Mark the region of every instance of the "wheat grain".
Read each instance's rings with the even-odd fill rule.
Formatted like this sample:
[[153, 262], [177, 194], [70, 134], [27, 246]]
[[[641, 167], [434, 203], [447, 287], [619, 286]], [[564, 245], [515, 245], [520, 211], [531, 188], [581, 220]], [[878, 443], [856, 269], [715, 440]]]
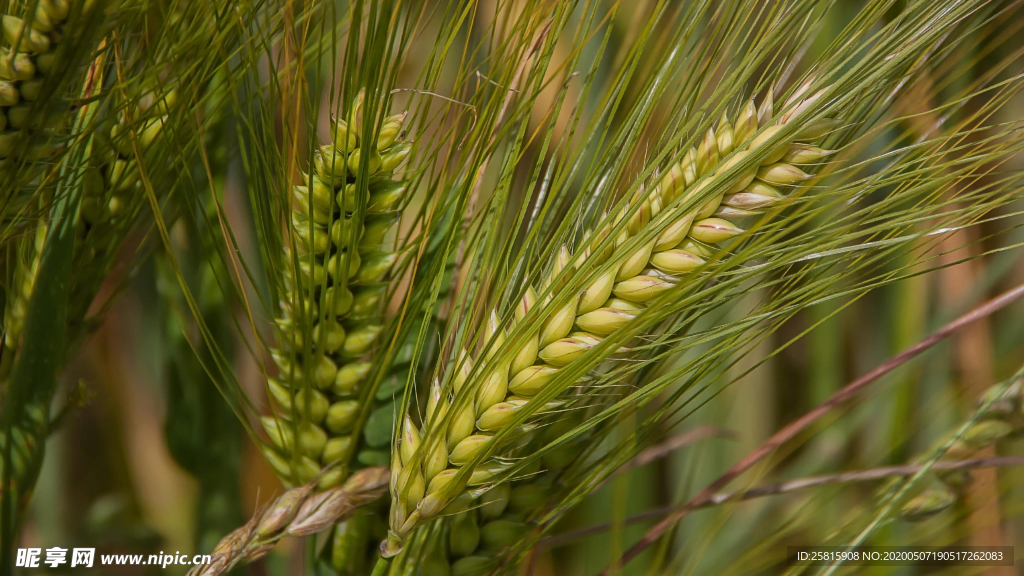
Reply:
[[[386, 118], [373, 141], [362, 143], [363, 97], [361, 92], [346, 118], [334, 121], [332, 143], [321, 147], [315, 154], [314, 168], [302, 185], [293, 187], [291, 207], [292, 252], [286, 253], [285, 295], [281, 303], [282, 314], [277, 321], [278, 349], [272, 352], [281, 376], [269, 379], [267, 387], [276, 409], [261, 420], [271, 442], [264, 445], [263, 452], [282, 479], [294, 486], [320, 477], [319, 486], [324, 489], [341, 484], [347, 473], [347, 463], [356, 446], [358, 432], [353, 429], [360, 412], [360, 385], [372, 365], [364, 359], [382, 331], [382, 313], [385, 279], [397, 255], [385, 245], [387, 234], [396, 222], [408, 183], [393, 179], [395, 170], [410, 152], [411, 143], [398, 141], [405, 113]], [[358, 199], [357, 176], [364, 167], [369, 173], [368, 197]]]
[[[624, 217], [629, 219], [615, 244], [621, 264], [602, 274], [584, 290], [579, 299], [560, 304], [538, 332], [507, 353], [493, 352], [494, 358], [512, 358], [499, 365], [490, 358], [466, 359], [452, 386], [455, 393], [468, 384], [475, 390], [473, 402], [465, 406], [455, 405], [446, 394], [433, 401], [424, 415], [424, 430], [418, 430], [410, 419], [406, 419], [391, 473], [392, 507], [390, 537], [380, 547], [386, 558], [400, 552], [405, 537], [425, 520], [442, 513], [458, 513], [474, 496], [465, 487], [486, 485], [499, 477], [505, 466], [494, 460], [475, 466], [461, 486], [453, 483], [459, 468], [491, 449], [493, 433], [508, 425], [516, 412], [545, 387], [558, 370], [577, 360], [607, 336], [627, 325], [650, 301], [685, 279], [685, 274], [702, 265], [711, 252], [710, 245], [733, 239], [745, 232], [729, 220], [749, 216], [783, 199], [779, 187], [796, 185], [811, 177], [794, 165], [780, 161], [787, 156], [802, 161], [830, 153], [806, 144], [824, 134], [820, 126], [835, 126], [833, 121], [816, 122], [811, 130], [802, 130], [794, 140], [771, 144], [788, 124], [823, 94], [801, 99], [805, 86], [785, 105], [790, 111], [773, 123], [773, 102], [766, 97], [759, 112], [750, 101], [732, 124], [724, 115], [717, 129], [709, 129], [704, 138], [634, 203], [635, 209], [604, 220], [590, 236], [589, 246], [595, 247]], [[752, 153], [762, 157], [760, 165], [731, 178], [720, 195], [704, 201], [697, 209], [680, 215], [665, 209], [674, 202], [703, 198], [706, 190]], [[496, 315], [492, 315], [483, 339], [496, 341], [489, 349], [506, 351], [505, 335], [538, 304], [537, 292], [530, 286], [516, 307], [512, 326], [499, 327]], [[515, 540], [525, 526], [520, 522], [482, 515], [487, 522], [480, 527], [486, 549], [495, 550]], [[585, 250], [573, 257], [563, 247], [545, 283], [550, 286], [566, 266], [595, 269], [614, 255], [607, 251]], [[623, 255], [626, 243], [633, 237], [653, 227], [655, 239]], [[482, 360], [485, 368], [479, 381], [468, 383], [469, 367]], [[516, 495], [524, 502], [535, 501], [542, 489], [522, 488]], [[566, 465], [572, 446], [559, 457], [553, 454], [544, 464]], [[450, 412], [446, 434], [436, 429], [442, 412]], [[444, 469], [436, 463], [446, 460], [452, 466]]]

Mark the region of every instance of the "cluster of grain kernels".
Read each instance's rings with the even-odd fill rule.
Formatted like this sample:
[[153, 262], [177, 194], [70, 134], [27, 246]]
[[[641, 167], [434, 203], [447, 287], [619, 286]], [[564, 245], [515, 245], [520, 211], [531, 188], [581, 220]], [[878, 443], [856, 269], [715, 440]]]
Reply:
[[[732, 123], [724, 114], [716, 130], [710, 129], [700, 143], [685, 154], [682, 161], [670, 167], [657, 184], [637, 197], [632, 207], [613, 219], [606, 218], [598, 230], [583, 241], [586, 248], [574, 257], [563, 246], [544, 285], [555, 283], [567, 266], [596, 270], [614, 256], [621, 264], [604, 272], [577, 297], [555, 305], [538, 333], [513, 350], [504, 350], [506, 336], [538, 303], [537, 292], [530, 286], [516, 307], [512, 326], [502, 327], [493, 313], [482, 340], [491, 342], [487, 356], [471, 361], [467, 356], [449, 391], [435, 386], [428, 403], [422, 431], [407, 419], [392, 466], [392, 536], [384, 551], [390, 555], [401, 549], [401, 540], [423, 520], [469, 503], [452, 503], [464, 487], [449, 485], [461, 468], [488, 446], [493, 435], [511, 422], [516, 412], [543, 390], [558, 372], [643, 312], [647, 303], [684, 280], [718, 250], [714, 245], [734, 238], [745, 232], [732, 221], [754, 216], [783, 199], [782, 187], [797, 185], [811, 176], [795, 165], [817, 163], [830, 153], [810, 144], [835, 128], [838, 122], [825, 118], [801, 128], [793, 139], [765, 149], [787, 124], [822, 94], [805, 98], [805, 87], [787, 102], [788, 111], [772, 125], [757, 131], [773, 117], [773, 103], [769, 97], [758, 110], [751, 101]], [[755, 152], [764, 157], [758, 166], [744, 173], [730, 175], [722, 193], [681, 216], [664, 209], [681, 197], [694, 198], [724, 177], [748, 155]], [[468, 486], [489, 484], [505, 467], [496, 460], [476, 466], [468, 476]], [[651, 241], [623, 255], [627, 241], [653, 226], [660, 231]], [[592, 250], [624, 217], [629, 219], [610, 250]], [[473, 402], [463, 406], [452, 405], [453, 394], [468, 384], [475, 390]], [[473, 383], [467, 381], [472, 364], [483, 362], [482, 377]], [[451, 410], [445, 431], [429, 428]], [[517, 533], [512, 526], [502, 524], [493, 531], [510, 534]]]
[[71, 0], [39, 0], [35, 11], [20, 18], [12, 15], [2, 15], [2, 26], [5, 45], [0, 51], [0, 158], [5, 158], [14, 152], [18, 130], [36, 124], [31, 115], [33, 103], [40, 97], [46, 76], [54, 66], [55, 50], [62, 37], [62, 27], [70, 12]]
[[[386, 246], [387, 235], [399, 218], [397, 211], [408, 184], [394, 178], [394, 171], [409, 153], [411, 144], [397, 141], [406, 114], [387, 117], [373, 142], [360, 142], [362, 107], [358, 99], [348, 120], [338, 120], [333, 127], [333, 143], [320, 147], [315, 156], [314, 169], [303, 185], [292, 187], [290, 229], [294, 231], [294, 253], [289, 252], [284, 265], [289, 272], [277, 322], [278, 348], [272, 352], [280, 374], [267, 382], [274, 410], [262, 420], [271, 442], [263, 450], [273, 467], [287, 483], [304, 483], [316, 477], [327, 466], [348, 460], [356, 446], [355, 424], [360, 411], [360, 386], [371, 365], [365, 357], [381, 332], [383, 298], [387, 289], [386, 277], [397, 255]], [[339, 485], [347, 472], [345, 466], [333, 466], [320, 477], [321, 488]], [[358, 198], [356, 181], [365, 155], [369, 178], [367, 199]], [[366, 206], [361, 218], [356, 212], [360, 205]]]
[[[428, 323], [425, 334], [436, 334], [444, 324], [438, 313], [442, 303], [448, 300], [450, 282], [454, 267], [452, 255], [445, 267], [444, 274], [434, 303], [425, 302], [419, 313], [407, 316], [403, 324], [408, 331], [373, 398], [373, 409], [363, 429], [356, 459], [357, 465], [374, 466], [390, 465], [392, 432], [394, 428], [394, 416], [403, 397], [405, 388], [410, 381], [415, 382], [417, 378], [409, 373], [416, 368], [413, 363], [423, 323]], [[379, 554], [377, 543], [387, 536], [388, 522], [378, 509], [370, 509], [358, 514], [336, 526], [332, 548], [332, 565], [340, 576], [358, 576], [366, 573], [365, 568], [372, 565]], [[446, 231], [451, 224], [452, 218], [441, 215], [420, 261], [433, 260], [445, 247]], [[433, 291], [433, 286], [425, 279], [433, 273], [425, 268], [420, 270], [410, 285]], [[422, 343], [421, 357], [429, 357], [440, 344], [432, 337]]]
[[130, 216], [133, 209], [146, 194], [137, 162], [136, 146], [140, 154], [148, 150], [160, 135], [168, 118], [168, 110], [175, 104], [176, 91], [170, 90], [158, 97], [149, 92], [141, 98], [132, 111], [138, 117], [129, 124], [121, 113], [121, 119], [102, 124], [95, 136], [88, 168], [83, 175], [80, 214], [83, 225], [81, 230], [89, 239], [85, 245], [93, 252], [106, 248], [105, 241], [112, 238], [121, 220]]

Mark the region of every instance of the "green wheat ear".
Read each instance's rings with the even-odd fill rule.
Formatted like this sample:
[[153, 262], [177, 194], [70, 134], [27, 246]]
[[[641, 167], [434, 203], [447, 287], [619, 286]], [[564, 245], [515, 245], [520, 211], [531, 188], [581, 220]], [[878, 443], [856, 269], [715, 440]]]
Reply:
[[[399, 140], [406, 114], [387, 116], [373, 141], [361, 142], [363, 99], [362, 91], [352, 106], [347, 119], [336, 119], [332, 131], [333, 141], [316, 151], [313, 169], [304, 182], [291, 190], [290, 228], [295, 252], [285, 253], [284, 295], [276, 324], [278, 348], [272, 354], [281, 375], [267, 381], [274, 412], [261, 419], [270, 441], [262, 450], [277, 473], [290, 485], [303, 484], [319, 476], [322, 490], [339, 485], [347, 475], [346, 465], [356, 445], [360, 388], [372, 364], [365, 359], [381, 332], [388, 274], [398, 255], [388, 244], [388, 234], [399, 219], [399, 209], [408, 189], [408, 182], [396, 178], [396, 169], [410, 153], [412, 143]], [[368, 187], [357, 187], [356, 180], [362, 168], [369, 174]]]
[[[705, 136], [629, 207], [614, 217], [605, 217], [585, 243], [586, 248], [574, 256], [563, 246], [544, 285], [557, 283], [567, 268], [596, 269], [610, 261], [616, 262], [574, 298], [548, 304], [554, 311], [534, 334], [511, 349], [505, 338], [539, 304], [537, 292], [530, 286], [516, 307], [513, 325], [503, 327], [493, 313], [483, 337], [489, 351], [485, 357], [472, 359], [466, 353], [452, 385], [455, 393], [470, 386], [473, 402], [455, 404], [451, 392], [434, 387], [420, 428], [407, 416], [392, 463], [392, 503], [390, 537], [380, 546], [386, 558], [397, 554], [410, 533], [428, 519], [465, 510], [483, 487], [499, 481], [508, 467], [495, 458], [473, 465], [481, 454], [508, 456], [491, 441], [501, 431], [506, 439], [524, 436], [526, 429], [508, 430], [517, 412], [531, 405], [531, 398], [541, 393], [556, 375], [610, 335], [631, 323], [653, 299], [682, 282], [714, 252], [713, 245], [740, 236], [744, 231], [732, 221], [754, 216], [782, 200], [785, 187], [798, 185], [812, 176], [795, 165], [818, 162], [832, 152], [810, 145], [836, 128], [836, 120], [823, 119], [793, 130], [791, 123], [822, 96], [824, 90], [808, 96], [809, 81], [785, 103], [786, 113], [774, 120], [773, 102], [769, 94], [758, 111], [750, 101], [733, 121], [723, 115], [717, 129], [709, 129]], [[487, 549], [504, 548], [522, 534], [523, 523], [499, 518], [509, 497], [498, 495], [479, 515], [488, 522], [479, 529]], [[623, 219], [627, 221], [609, 249], [597, 248]], [[638, 248], [624, 250], [630, 239], [639, 235], [652, 238]], [[680, 214], [673, 205], [698, 202], [700, 207]], [[455, 545], [469, 563], [474, 546]], [[470, 382], [471, 366], [479, 364], [481, 377]], [[522, 499], [533, 493], [529, 488], [518, 489]], [[706, 199], [711, 188], [722, 192]]]

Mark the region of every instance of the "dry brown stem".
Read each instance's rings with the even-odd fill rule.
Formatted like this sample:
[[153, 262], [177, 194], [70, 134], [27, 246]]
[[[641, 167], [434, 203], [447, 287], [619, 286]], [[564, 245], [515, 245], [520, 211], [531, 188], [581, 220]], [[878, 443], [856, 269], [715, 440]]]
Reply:
[[320, 492], [314, 492], [318, 479], [285, 492], [270, 504], [255, 514], [251, 520], [222, 539], [214, 549], [211, 564], [197, 566], [189, 572], [189, 576], [217, 576], [226, 572], [238, 565], [256, 560], [271, 550], [282, 537], [289, 536], [306, 536], [324, 530], [350, 517], [356, 509], [377, 499], [388, 490], [389, 470], [385, 467], [375, 467], [361, 470], [353, 474], [343, 485]]

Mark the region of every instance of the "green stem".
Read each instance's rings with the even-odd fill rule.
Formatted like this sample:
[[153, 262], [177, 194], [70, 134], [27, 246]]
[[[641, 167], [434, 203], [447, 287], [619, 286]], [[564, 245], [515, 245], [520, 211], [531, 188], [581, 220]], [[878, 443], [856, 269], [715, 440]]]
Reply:
[[372, 572], [371, 576], [384, 576], [388, 570], [391, 560], [380, 557], [377, 561]]
[[309, 576], [317, 576], [318, 572], [317, 566], [316, 549], [316, 537], [306, 537], [306, 552], [305, 573]]

